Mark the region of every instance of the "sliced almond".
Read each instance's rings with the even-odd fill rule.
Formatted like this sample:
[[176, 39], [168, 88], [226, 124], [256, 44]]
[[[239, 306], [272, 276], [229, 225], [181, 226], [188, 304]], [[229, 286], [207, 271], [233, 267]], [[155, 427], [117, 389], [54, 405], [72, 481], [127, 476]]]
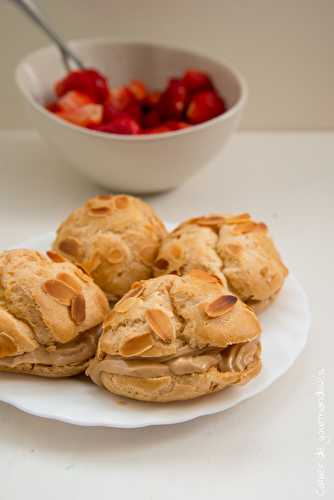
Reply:
[[227, 244], [226, 246], [226, 250], [231, 254], [236, 256], [240, 254], [242, 250], [242, 247], [240, 245], [234, 244]]
[[138, 303], [138, 299], [135, 297], [129, 297], [122, 300], [122, 299], [115, 305], [113, 310], [118, 313], [125, 313], [137, 303]]
[[209, 283], [219, 284], [221, 283], [218, 277], [200, 269], [193, 269], [187, 274], [195, 278], [196, 278]]
[[157, 260], [154, 265], [158, 270], [165, 271], [167, 270], [169, 266], [169, 262], [165, 259], [161, 258]]
[[76, 290], [69, 286], [64, 282], [57, 279], [50, 279], [43, 283], [42, 288], [46, 294], [52, 297], [61, 304], [69, 306], [73, 297], [77, 294]]
[[121, 250], [117, 248], [114, 248], [109, 251], [106, 256], [107, 260], [112, 264], [116, 264], [122, 262], [124, 259], [124, 252]]
[[98, 207], [91, 207], [89, 210], [89, 215], [96, 217], [103, 217], [110, 214], [111, 212], [111, 211], [110, 207], [106, 206], [100, 206]]
[[158, 249], [157, 245], [151, 244], [153, 245], [147, 245], [142, 248], [139, 252], [140, 257], [144, 263], [152, 264], [156, 257]]
[[79, 260], [82, 256], [82, 252], [83, 252], [81, 243], [77, 240], [74, 238], [64, 238], [66, 239], [60, 241], [58, 246], [61, 251]]
[[231, 310], [238, 300], [236, 296], [230, 295], [221, 295], [213, 301], [205, 306], [205, 311], [208, 316], [213, 318], [218, 317], [226, 313]]
[[95, 270], [98, 268], [101, 263], [101, 258], [99, 254], [97, 253], [96, 252], [89, 260], [85, 260], [87, 261], [81, 263], [82, 268], [89, 274], [90, 274]]
[[152, 337], [150, 333], [144, 333], [134, 337], [124, 342], [120, 349], [120, 354], [125, 357], [127, 357], [139, 355], [148, 350], [153, 346], [153, 341]]
[[147, 322], [152, 330], [162, 341], [167, 343], [171, 343], [175, 336], [174, 328], [170, 318], [163, 310], [159, 309], [148, 309], [145, 313], [145, 318]]
[[178, 244], [174, 244], [169, 248], [169, 252], [172, 257], [178, 260], [182, 258], [184, 254], [182, 246]]
[[46, 252], [48, 256], [53, 262], [58, 263], [66, 262], [66, 259], [62, 257], [62, 256], [57, 253], [53, 251], [48, 251]]
[[77, 265], [74, 271], [75, 275], [81, 280], [86, 283], [91, 283], [91, 279], [90, 277], [85, 270], [81, 266]]
[[79, 325], [79, 324], [83, 323], [86, 317], [86, 303], [83, 294], [79, 294], [74, 297], [73, 298], [71, 302], [71, 316], [75, 324]]
[[8, 335], [4, 332], [0, 332], [0, 358], [1, 358], [14, 355], [17, 353], [17, 347], [13, 339]]
[[129, 198], [125, 195], [118, 195], [114, 197], [114, 203], [116, 208], [119, 209], [125, 209], [128, 207], [129, 203]]
[[78, 293], [82, 292], [81, 291], [81, 286], [77, 279], [65, 272], [61, 272], [59, 273], [58, 273], [56, 278], [69, 286], [73, 289]]
[[251, 218], [249, 213], [242, 213], [241, 214], [225, 217], [225, 224], [231, 225], [232, 224], [239, 224], [247, 222], [249, 222]]
[[266, 224], [261, 222], [259, 223], [254, 222], [250, 221], [251, 222], [241, 224], [235, 227], [233, 231], [234, 232], [241, 234], [245, 234], [254, 231], [259, 231], [266, 232], [268, 228]]
[[113, 195], [107, 194], [103, 195], [100, 195], [96, 196], [96, 199], [101, 200], [105, 200], [107, 201], [112, 199], [113, 197]]
[[210, 226], [208, 227], [214, 226], [218, 226], [222, 225], [225, 221], [225, 218], [222, 216], [205, 216], [207, 217], [201, 217], [193, 220], [197, 225], [204, 226]]

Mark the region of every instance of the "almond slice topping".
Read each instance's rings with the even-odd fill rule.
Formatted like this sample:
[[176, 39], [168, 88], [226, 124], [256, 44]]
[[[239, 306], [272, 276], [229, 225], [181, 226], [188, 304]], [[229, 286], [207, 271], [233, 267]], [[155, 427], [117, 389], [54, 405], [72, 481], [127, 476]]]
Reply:
[[79, 259], [82, 255], [82, 248], [81, 243], [77, 240], [73, 238], [65, 238], [65, 239], [59, 242], [59, 249], [63, 252], [77, 259]]
[[61, 272], [57, 274], [57, 279], [63, 282], [72, 288], [78, 293], [82, 292], [81, 291], [81, 287], [77, 279], [73, 277], [69, 274], [65, 272]]
[[251, 218], [249, 213], [242, 213], [241, 214], [235, 215], [229, 217], [225, 217], [225, 224], [231, 225], [232, 224], [238, 224], [242, 223], [249, 222]]
[[134, 287], [133, 284], [131, 288], [126, 294], [126, 298], [127, 298], [134, 297], [132, 298], [138, 297], [142, 294], [144, 290], [144, 286], [140, 284], [137, 284], [139, 285]]
[[157, 253], [158, 249], [157, 245], [151, 244], [153, 245], [148, 245], [143, 247], [139, 252], [141, 258], [144, 263], [146, 263], [150, 264], [155, 260]]
[[197, 225], [204, 226], [214, 226], [221, 225], [225, 222], [225, 218], [222, 216], [208, 216], [206, 217], [202, 217], [194, 220], [194, 221]]
[[135, 297], [128, 297], [123, 300], [121, 300], [117, 303], [115, 305], [113, 310], [118, 313], [125, 313], [137, 303], [138, 303], [138, 299]]
[[171, 343], [175, 336], [174, 328], [170, 318], [163, 310], [159, 309], [148, 309], [145, 313], [145, 318], [147, 322], [152, 330], [162, 341], [167, 343]]
[[192, 269], [188, 274], [193, 277], [207, 282], [210, 283], [219, 284], [221, 283], [218, 277], [207, 272], [203, 270], [199, 269]]
[[236, 296], [230, 295], [221, 295], [205, 307], [205, 311], [208, 316], [214, 318], [223, 315], [231, 310], [238, 300]]
[[177, 260], [182, 258], [183, 256], [183, 249], [180, 244], [175, 244], [171, 246], [169, 250], [173, 258], [177, 259]]
[[74, 323], [78, 325], [84, 322], [86, 317], [86, 306], [85, 299], [83, 295], [84, 294], [79, 294], [74, 297], [73, 298], [71, 302], [71, 311], [70, 309], [72, 320], [73, 318]]
[[101, 263], [101, 258], [98, 253], [96, 253], [88, 260], [84, 262], [82, 262], [82, 266], [85, 271], [89, 274], [93, 272]]
[[111, 212], [110, 207], [106, 206], [101, 206], [97, 207], [91, 207], [89, 210], [89, 215], [96, 217], [103, 217], [107, 215]]
[[114, 202], [117, 209], [123, 209], [127, 208], [129, 204], [129, 200], [127, 196], [125, 195], [119, 195], [114, 197]]
[[107, 260], [112, 264], [116, 264], [122, 262], [124, 258], [124, 254], [123, 253], [120, 249], [116, 248], [110, 250], [107, 255]]
[[152, 337], [150, 333], [144, 333], [134, 337], [124, 342], [120, 349], [120, 354], [125, 357], [136, 356], [134, 355], [139, 355], [148, 350], [153, 346], [153, 341]]
[[53, 262], [58, 263], [66, 262], [66, 259], [62, 257], [62, 256], [57, 253], [53, 251], [48, 251], [46, 252], [48, 256]]
[[52, 297], [61, 304], [69, 306], [73, 297], [78, 293], [72, 288], [62, 281], [55, 279], [50, 279], [45, 282], [42, 286], [43, 291], [47, 294]]
[[17, 353], [17, 347], [13, 339], [8, 335], [4, 332], [0, 332], [0, 358], [1, 358], [14, 355]]

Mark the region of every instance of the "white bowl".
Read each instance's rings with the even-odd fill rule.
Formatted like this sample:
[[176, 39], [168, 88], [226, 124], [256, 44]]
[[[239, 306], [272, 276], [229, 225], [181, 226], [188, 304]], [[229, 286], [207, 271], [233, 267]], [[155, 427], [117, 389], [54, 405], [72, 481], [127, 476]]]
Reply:
[[175, 187], [204, 167], [218, 155], [226, 142], [238, 125], [247, 94], [245, 83], [241, 76], [228, 66], [204, 56], [180, 49], [134, 42], [120, 43], [105, 39], [71, 41], [71, 46], [84, 62], [87, 67], [95, 67], [107, 75], [110, 79], [112, 86], [122, 85], [133, 79], [141, 79], [152, 88], [163, 88], [170, 77], [174, 75], [181, 75], [186, 69], [194, 67], [209, 73], [213, 79], [215, 86], [225, 99], [228, 109], [224, 114], [205, 123], [179, 131], [153, 135], [127, 136], [97, 132], [73, 125], [48, 112], [43, 106], [46, 101], [52, 99], [54, 82], [65, 76], [60, 56], [56, 48], [51, 46], [31, 53], [17, 66], [16, 81], [23, 95], [27, 110], [33, 125], [52, 148], [59, 153], [62, 158], [100, 185], [113, 190], [137, 193], [146, 193], [167, 190]]

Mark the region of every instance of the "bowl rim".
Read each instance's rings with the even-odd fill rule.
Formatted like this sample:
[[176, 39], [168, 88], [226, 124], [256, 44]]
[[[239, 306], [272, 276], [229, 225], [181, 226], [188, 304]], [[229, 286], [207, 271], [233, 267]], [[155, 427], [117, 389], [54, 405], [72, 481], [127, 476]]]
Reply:
[[135, 40], [122, 40], [106, 36], [100, 37], [72, 39], [68, 41], [69, 45], [80, 47], [101, 45], [106, 43], [112, 45], [122, 45], [152, 47], [160, 49], [171, 50], [182, 52], [186, 55], [196, 55], [204, 58], [213, 63], [225, 68], [231, 72], [239, 85], [240, 91], [240, 95], [236, 103], [224, 113], [205, 122], [180, 130], [150, 134], [141, 134], [135, 135], [125, 134], [107, 133], [94, 130], [79, 126], [66, 121], [49, 111], [33, 97], [22, 82], [21, 75], [24, 66], [30, 58], [44, 52], [49, 52], [58, 48], [51, 44], [30, 52], [20, 60], [15, 69], [15, 82], [20, 91], [34, 109], [46, 117], [57, 122], [70, 129], [79, 133], [108, 140], [126, 141], [131, 142], [148, 142], [166, 140], [188, 134], [199, 132], [204, 129], [214, 126], [216, 123], [225, 121], [239, 112], [243, 108], [247, 101], [248, 97], [248, 87], [245, 79], [241, 73], [228, 63], [221, 61], [202, 52], [183, 48], [177, 45]]

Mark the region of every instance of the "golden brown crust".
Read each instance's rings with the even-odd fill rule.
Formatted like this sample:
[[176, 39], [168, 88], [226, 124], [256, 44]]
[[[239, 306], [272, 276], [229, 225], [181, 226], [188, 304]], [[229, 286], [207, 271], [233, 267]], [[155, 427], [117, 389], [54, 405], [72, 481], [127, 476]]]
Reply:
[[96, 282], [105, 292], [111, 300], [118, 300], [123, 294], [127, 292], [133, 282], [152, 277], [152, 265], [157, 253], [161, 240], [166, 236], [166, 228], [150, 206], [138, 198], [126, 195], [102, 195], [88, 200], [83, 207], [76, 209], [61, 225], [58, 229], [56, 239], [53, 244], [53, 249], [71, 261], [81, 265], [92, 276]]
[[180, 275], [194, 269], [200, 269], [215, 275], [245, 302], [255, 304], [258, 310], [263, 309], [280, 290], [288, 273], [276, 249], [265, 224], [254, 222], [247, 213], [229, 216], [223, 215], [214, 215], [194, 218], [184, 222], [165, 238], [160, 248], [155, 264], [155, 275], [160, 276], [167, 273], [176, 273]]
[[48, 366], [36, 364], [23, 364], [14, 368], [2, 366], [0, 366], [0, 372], [4, 372], [21, 374], [39, 376], [49, 378], [64, 378], [78, 375], [84, 372], [89, 364], [89, 360], [82, 363], [64, 366]]
[[[112, 392], [139, 399], [154, 401], [169, 401], [179, 399], [189, 399], [210, 392], [219, 390], [232, 383], [239, 383], [255, 375], [260, 370], [259, 352], [255, 362], [256, 368], [249, 366], [244, 370], [222, 373], [218, 369], [209, 368], [206, 372], [181, 375], [175, 374], [161, 377], [143, 378], [108, 372], [110, 361], [119, 359], [161, 363], [167, 360], [195, 351], [200, 352], [212, 349], [216, 352], [238, 344], [243, 345], [257, 340], [260, 333], [260, 325], [253, 311], [230, 292], [213, 276], [202, 272], [193, 272], [183, 276], [169, 275], [163, 276], [138, 283], [119, 301], [104, 322], [102, 336], [99, 342], [96, 358], [90, 364], [87, 373], [96, 382]], [[161, 369], [161, 364], [154, 365]]]
[[[28, 353], [35, 353], [42, 348], [56, 350], [68, 345], [101, 323], [109, 310], [108, 301], [103, 293], [92, 280], [70, 262], [51, 258], [31, 250], [12, 250], [0, 253], [0, 361], [8, 357], [15, 359]], [[31, 367], [23, 370], [38, 372], [46, 372], [50, 370], [58, 373], [60, 369], [47, 368]], [[64, 366], [64, 370], [70, 372], [82, 370], [78, 367], [73, 368]], [[17, 366], [13, 368], [9, 367], [10, 371], [22, 372], [22, 368]]]

